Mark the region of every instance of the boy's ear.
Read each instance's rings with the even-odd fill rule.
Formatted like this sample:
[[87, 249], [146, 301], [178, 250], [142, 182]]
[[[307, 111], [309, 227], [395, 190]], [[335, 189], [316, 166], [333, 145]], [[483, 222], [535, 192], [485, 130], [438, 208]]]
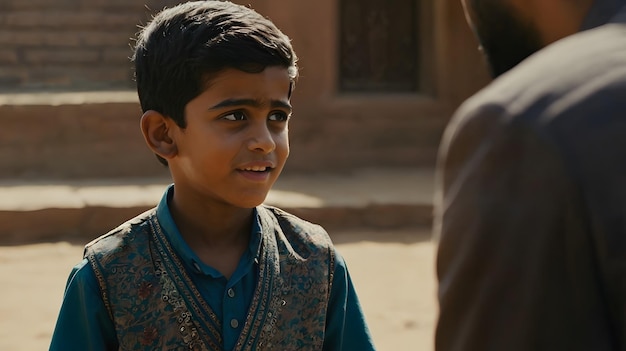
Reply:
[[175, 122], [157, 111], [149, 110], [142, 115], [140, 125], [144, 138], [149, 148], [157, 155], [167, 160], [171, 159], [177, 155], [177, 147], [174, 139], [171, 135], [175, 126]]

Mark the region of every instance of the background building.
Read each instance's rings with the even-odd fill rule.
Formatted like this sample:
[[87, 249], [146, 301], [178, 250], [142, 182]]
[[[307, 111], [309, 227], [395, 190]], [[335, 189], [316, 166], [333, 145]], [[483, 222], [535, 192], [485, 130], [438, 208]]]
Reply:
[[[432, 167], [443, 128], [459, 103], [486, 83], [488, 78], [475, 41], [465, 22], [459, 0], [324, 0], [308, 1], [286, 0], [250, 0], [236, 2], [249, 5], [270, 18], [291, 38], [299, 57], [300, 77], [294, 96], [294, 117], [290, 128], [292, 153], [285, 172], [344, 172], [361, 168], [384, 167]], [[138, 23], [146, 23], [154, 11], [179, 2], [168, 0], [1, 0], [0, 5], [0, 146], [0, 178], [86, 178], [152, 176], [166, 173], [144, 147], [138, 126], [141, 113], [132, 81], [130, 38], [134, 37]]]

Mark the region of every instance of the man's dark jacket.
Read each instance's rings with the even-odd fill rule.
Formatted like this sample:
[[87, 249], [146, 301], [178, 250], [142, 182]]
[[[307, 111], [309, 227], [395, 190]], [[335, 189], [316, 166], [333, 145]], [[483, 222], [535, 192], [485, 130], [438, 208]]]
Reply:
[[439, 241], [437, 264], [440, 311], [436, 334], [436, 350], [441, 351], [461, 350], [500, 351], [525, 350], [626, 350], [626, 0], [597, 0], [587, 18], [581, 32], [554, 43], [530, 57], [463, 104], [452, 120], [444, 136], [439, 159], [437, 177], [435, 234]]

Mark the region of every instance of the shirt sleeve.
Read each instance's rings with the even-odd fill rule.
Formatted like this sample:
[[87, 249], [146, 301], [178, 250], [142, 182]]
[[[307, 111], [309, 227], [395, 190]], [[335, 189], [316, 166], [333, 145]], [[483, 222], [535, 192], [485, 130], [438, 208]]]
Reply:
[[597, 264], [594, 260], [594, 242], [590, 234], [582, 197], [562, 150], [543, 127], [506, 117], [505, 112], [493, 107], [474, 112], [472, 117], [446, 131], [438, 170], [435, 209], [435, 234], [439, 241], [437, 260], [439, 311], [435, 342], [437, 351], [476, 350], [604, 350], [610, 329], [606, 324], [601, 287], [598, 283]]
[[87, 260], [83, 259], [81, 263], [74, 267], [68, 279], [62, 304], [50, 346], [50, 351], [82, 350], [93, 351], [118, 350], [118, 344], [114, 325], [108, 313], [100, 294], [100, 290], [94, 273]]
[[354, 350], [365, 351], [375, 350], [374, 345], [365, 318], [343, 257], [335, 250], [335, 268], [328, 309], [325, 338], [324, 343], [323, 350], [328, 351], [339, 351], [343, 350], [348, 351]]

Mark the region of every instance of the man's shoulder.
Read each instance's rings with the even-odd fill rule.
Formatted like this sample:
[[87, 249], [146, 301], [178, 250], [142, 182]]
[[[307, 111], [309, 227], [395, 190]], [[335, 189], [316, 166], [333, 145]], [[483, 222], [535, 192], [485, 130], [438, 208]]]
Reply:
[[555, 102], [562, 102], [565, 97], [568, 103], [574, 104], [592, 96], [594, 92], [615, 89], [624, 89], [626, 81], [626, 25], [608, 24], [597, 28], [575, 34], [552, 44], [531, 56], [510, 71], [498, 78], [472, 98], [474, 105], [493, 104], [507, 107], [513, 113], [532, 107], [548, 106]]
[[135, 239], [146, 237], [148, 235], [140, 235], [149, 233], [149, 219], [155, 215], [155, 209], [151, 209], [123, 223], [114, 229], [88, 243], [85, 247], [85, 257], [88, 258], [96, 256], [102, 258], [106, 257], [118, 252], [129, 250], [131, 245], [139, 241]]
[[541, 128], [566, 120], [567, 124], [582, 122], [591, 117], [590, 110], [614, 110], [619, 106], [626, 106], [626, 101], [623, 97], [626, 92], [626, 25], [609, 24], [573, 35], [551, 45], [536, 53], [465, 101], [455, 115], [455, 124], [462, 127], [475, 122], [483, 125], [487, 122], [493, 125], [506, 126], [519, 122], [523, 125]]
[[624, 151], [626, 127], [623, 117], [626, 107], [626, 25], [609, 24], [568, 37], [538, 52], [476, 94], [461, 105], [447, 127], [442, 142], [442, 149], [447, 159], [467, 157], [473, 149], [469, 145], [497, 146], [501, 151], [503, 143], [514, 148], [538, 145], [549, 148], [566, 159], [571, 169], [603, 169], [619, 163], [620, 152]]

